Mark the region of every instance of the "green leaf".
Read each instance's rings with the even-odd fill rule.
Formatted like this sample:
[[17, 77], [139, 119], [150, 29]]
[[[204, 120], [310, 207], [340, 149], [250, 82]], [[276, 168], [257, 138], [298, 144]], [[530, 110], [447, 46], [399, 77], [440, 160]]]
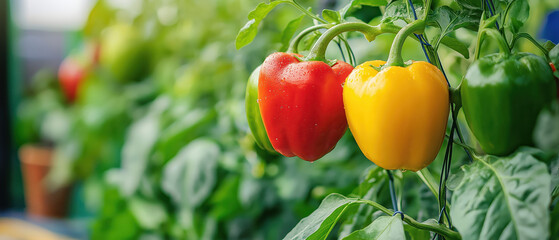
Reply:
[[218, 220], [230, 218], [234, 216], [243, 210], [240, 200], [239, 196], [240, 176], [231, 176], [224, 179], [212, 196], [211, 199], [212, 206], [210, 214]]
[[352, 1], [344, 6], [339, 12], [342, 18], [345, 18], [347, 13], [351, 11], [352, 9], [356, 8], [360, 8], [364, 5], [376, 7], [381, 6], [385, 6], [389, 3], [388, 2], [387, 0], [352, 0]]
[[[388, 176], [382, 168], [376, 166], [372, 166], [363, 179], [357, 189], [358, 196], [366, 199], [370, 199], [370, 197], [377, 197], [382, 190], [385, 184], [388, 179]], [[372, 190], [375, 193], [371, 193]], [[376, 199], [371, 199], [374, 200]]]
[[127, 176], [125, 177], [120, 177], [118, 181], [123, 195], [128, 196], [132, 195], [138, 188], [149, 163], [148, 162], [151, 155], [152, 149], [156, 142], [160, 132], [160, 126], [158, 115], [150, 114], [131, 125], [127, 134], [125, 143], [122, 150], [122, 164], [120, 176]]
[[[552, 197], [552, 202], [551, 206], [557, 208], [559, 208], [558, 204], [557, 204], [559, 200], [559, 156], [557, 156], [554, 160], [550, 162], [549, 166], [552, 180], [551, 179]], [[556, 228], [559, 229], [559, 226]]]
[[138, 222], [141, 227], [151, 230], [155, 230], [161, 226], [168, 218], [167, 212], [162, 202], [157, 201], [153, 200], [148, 200], [138, 197], [132, 197], [129, 201], [130, 210]]
[[66, 185], [72, 182], [77, 177], [86, 177], [84, 176], [75, 176], [76, 174], [73, 170], [73, 165], [75, 164], [76, 160], [80, 158], [80, 154], [82, 151], [83, 146], [81, 142], [69, 140], [59, 143], [54, 151], [53, 159], [53, 163], [48, 175], [46, 179], [49, 187], [53, 189], [57, 189]]
[[286, 27], [283, 31], [282, 36], [282, 46], [280, 50], [280, 52], [282, 52], [286, 51], [289, 46], [291, 38], [292, 38], [296, 31], [299, 27], [304, 17], [304, 15], [302, 15], [298, 17], [289, 22]]
[[298, 48], [300, 52], [304, 50], [309, 50], [318, 39], [321, 35], [322, 34], [318, 31], [314, 31], [313, 33], [309, 34], [309, 36], [305, 37], [301, 43], [300, 42], [299, 48]]
[[322, 16], [324, 20], [328, 21], [330, 23], [340, 23], [341, 21], [341, 17], [339, 12], [328, 9], [324, 9], [322, 12]]
[[559, 236], [559, 206], [556, 205], [552, 211], [550, 215], [551, 220], [550, 221], [550, 235], [553, 236]]
[[175, 203], [181, 206], [194, 208], [202, 204], [211, 193], [217, 181], [217, 163], [220, 153], [219, 147], [212, 141], [204, 139], [197, 139], [186, 146], [166, 165], [163, 171], [163, 177], [161, 182], [161, 186], [164, 192], [171, 196]]
[[[383, 22], [389, 21], [400, 20], [414, 21], [414, 17], [413, 12], [408, 7], [407, 1], [391, 1], [386, 7], [383, 16]], [[423, 1], [414, 0], [413, 3], [416, 14], [419, 19], [424, 13], [423, 5]]]
[[405, 239], [404, 229], [402, 220], [400, 215], [390, 216], [382, 216], [373, 221], [370, 225], [365, 228], [361, 230], [356, 231], [351, 234], [342, 240], [364, 240], [375, 239], [379, 240], [386, 239]]
[[537, 147], [542, 149], [551, 151], [555, 152], [559, 152], [559, 103], [556, 101], [554, 101], [551, 107], [545, 109], [541, 111], [536, 122], [534, 130], [534, 141]]
[[281, 3], [290, 2], [287, 0], [280, 0], [276, 1], [273, 1], [269, 3], [264, 2], [259, 4], [255, 9], [248, 14], [248, 21], [243, 28], [241, 28], [236, 38], [236, 48], [239, 49], [252, 42], [258, 31], [258, 26], [260, 22], [264, 19], [271, 10]]
[[355, 199], [347, 198], [339, 194], [334, 193], [327, 196], [322, 202], [318, 209], [317, 209], [310, 215], [302, 219], [284, 238], [285, 240], [304, 239], [325, 239], [332, 228], [336, 223], [338, 219]]
[[484, 20], [480, 22], [481, 28], [491, 28], [496, 25], [497, 20], [500, 16], [500, 14], [495, 14], [495, 15]]
[[493, 156], [486, 156], [469, 165], [463, 166], [464, 175], [463, 179], [452, 195], [452, 207], [450, 213], [454, 224], [464, 239], [547, 239], [549, 235], [549, 218], [548, 207], [550, 200], [550, 186], [551, 178], [546, 165], [529, 154], [522, 152], [518, 152], [510, 157], [500, 158]]
[[[451, 8], [447, 6], [443, 6], [434, 11], [434, 13], [430, 15], [428, 21], [432, 22], [436, 22], [441, 31], [438, 38], [435, 42], [435, 49], [437, 49], [439, 44], [442, 43], [446, 45], [460, 53], [465, 56], [470, 54], [463, 54], [467, 52], [467, 47], [462, 43], [457, 40], [447, 39], [448, 35], [453, 32], [460, 28], [468, 27], [473, 28], [479, 24], [479, 20], [481, 16], [475, 15], [475, 12], [468, 10], [455, 11]], [[466, 51], [463, 51], [465, 47]]]
[[469, 52], [468, 48], [465, 44], [461, 42], [457, 39], [449, 36], [446, 36], [442, 38], [441, 43], [459, 53], [467, 59], [469, 58]]
[[83, 30], [84, 35], [88, 37], [95, 37], [100, 35], [102, 31], [105, 27], [109, 26], [114, 19], [116, 15], [116, 11], [107, 5], [104, 0], [99, 0], [94, 6], [91, 10], [87, 19], [84, 25]]
[[72, 112], [64, 109], [54, 109], [47, 112], [43, 119], [41, 123], [40, 131], [43, 138], [48, 139], [54, 142], [61, 142], [70, 137], [69, 135], [71, 130], [72, 118]]
[[528, 20], [530, 7], [527, 0], [512, 0], [507, 8], [508, 13], [504, 16], [511, 20], [506, 22], [507, 19], [504, 20], [505, 24], [505, 28], [508, 28], [513, 34], [518, 33], [520, 29], [524, 24]]
[[461, 1], [456, 1], [463, 9], [474, 10], [480, 13], [480, 15], [483, 10], [484, 6], [484, 1], [486, 0], [459, 0]]
[[543, 46], [547, 51], [551, 51], [556, 45], [556, 44], [549, 40], [547, 41], [543, 44]]
[[430, 238], [430, 232], [426, 230], [416, 228], [410, 225], [406, 224], [404, 224], [404, 229], [407, 234], [406, 235], [406, 239], [415, 240], [429, 240]]
[[[366, 172], [358, 187], [353, 191], [359, 198], [366, 199], [381, 203], [389, 203], [389, 198], [387, 186], [388, 176], [382, 168], [372, 165]], [[344, 222], [340, 229], [339, 234], [340, 238], [346, 236], [359, 229], [363, 228], [373, 220], [373, 213], [374, 209], [371, 205], [361, 204], [358, 207], [355, 213]]]
[[200, 135], [209, 127], [216, 115], [216, 112], [212, 110], [207, 110], [195, 109], [189, 111], [182, 117], [173, 121], [174, 122], [162, 131], [161, 136], [158, 140], [156, 151], [163, 160], [166, 161], [175, 156], [180, 149]]

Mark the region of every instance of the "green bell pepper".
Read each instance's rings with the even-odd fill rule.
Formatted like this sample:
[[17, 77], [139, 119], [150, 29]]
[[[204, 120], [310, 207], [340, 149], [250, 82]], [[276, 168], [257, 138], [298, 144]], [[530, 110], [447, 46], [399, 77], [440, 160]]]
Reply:
[[245, 99], [245, 105], [248, 123], [251, 131], [258, 146], [263, 149], [269, 152], [274, 153], [276, 152], [273, 147], [268, 137], [261, 115], [260, 108], [258, 102], [258, 84], [260, 72], [260, 65], [252, 72], [247, 83]]
[[549, 56], [551, 61], [550, 65], [554, 74], [557, 86], [557, 91], [558, 97], [559, 99], [559, 73], [556, 68], [556, 66], [559, 66], [559, 45], [556, 45], [553, 49], [549, 51]]
[[469, 127], [486, 153], [496, 155], [507, 155], [520, 146], [533, 144], [532, 136], [535, 123], [541, 110], [556, 97], [556, 86], [551, 69], [544, 58], [528, 53], [518, 53], [514, 54], [493, 54], [485, 56], [474, 62], [467, 72], [460, 91], [462, 99], [462, 105]]

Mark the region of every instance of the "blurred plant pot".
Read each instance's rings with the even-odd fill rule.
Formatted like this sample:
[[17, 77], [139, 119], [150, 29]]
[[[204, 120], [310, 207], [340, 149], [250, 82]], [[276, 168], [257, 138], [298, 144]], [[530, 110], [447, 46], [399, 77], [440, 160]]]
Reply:
[[46, 183], [46, 177], [51, 167], [52, 162], [52, 158], [54, 151], [52, 147], [48, 147], [28, 144], [21, 147], [19, 153], [24, 182], [26, 206], [26, 210], [29, 215], [42, 217], [57, 218], [62, 218], [66, 216], [71, 192], [71, 185], [56, 189], [50, 189]]

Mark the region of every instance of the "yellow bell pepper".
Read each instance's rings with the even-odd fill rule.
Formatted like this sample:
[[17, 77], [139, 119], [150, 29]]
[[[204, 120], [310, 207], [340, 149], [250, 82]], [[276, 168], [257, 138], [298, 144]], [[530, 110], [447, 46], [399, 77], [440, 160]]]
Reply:
[[397, 169], [417, 171], [429, 165], [435, 158], [442, 144], [444, 138], [449, 111], [449, 92], [447, 83], [444, 76], [439, 69], [430, 63], [418, 61], [406, 67], [391, 66], [378, 72], [373, 66], [378, 67], [386, 63], [378, 60], [366, 62], [356, 67], [348, 77], [344, 86], [343, 93], [344, 106], [350, 130], [364, 155], [370, 160], [380, 167], [391, 170]]

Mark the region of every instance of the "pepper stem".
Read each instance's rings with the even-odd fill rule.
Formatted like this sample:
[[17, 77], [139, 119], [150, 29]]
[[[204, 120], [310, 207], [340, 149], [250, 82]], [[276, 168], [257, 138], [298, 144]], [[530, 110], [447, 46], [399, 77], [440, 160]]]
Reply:
[[524, 38], [528, 40], [535, 46], [540, 49], [546, 58], [548, 62], [551, 62], [551, 60], [549, 56], [549, 51], [546, 49], [536, 40], [530, 35], [526, 33], [518, 33], [514, 38], [511, 43], [510, 46], [511, 49], [513, 49], [515, 45], [520, 38]]
[[337, 25], [331, 28], [322, 35], [313, 46], [306, 60], [326, 61], [325, 53], [329, 43], [337, 36], [345, 32], [354, 31], [358, 31], [364, 34], [367, 40], [370, 41], [375, 40], [376, 36], [382, 33], [381, 25], [373, 26], [369, 25], [365, 23], [357, 22], [350, 22]]
[[507, 42], [506, 41], [499, 31], [498, 31], [494, 29], [493, 29], [488, 28], [484, 29], [482, 34], [484, 33], [492, 38], [497, 41], [500, 51], [507, 56], [511, 55], [510, 54], [510, 49]]
[[326, 29], [332, 26], [330, 25], [332, 24], [321, 24], [319, 25], [315, 25], [308, 28], [300, 32], [291, 42], [287, 51], [289, 53], [298, 53], [298, 46], [300, 42], [304, 37], [313, 32], [320, 29]]
[[417, 32], [423, 32], [425, 25], [425, 21], [421, 19], [413, 22], [409, 24], [400, 30], [397, 34], [392, 44], [387, 62], [383, 67], [384, 68], [391, 66], [404, 66], [404, 62], [401, 53], [403, 45], [407, 37], [411, 34]]

